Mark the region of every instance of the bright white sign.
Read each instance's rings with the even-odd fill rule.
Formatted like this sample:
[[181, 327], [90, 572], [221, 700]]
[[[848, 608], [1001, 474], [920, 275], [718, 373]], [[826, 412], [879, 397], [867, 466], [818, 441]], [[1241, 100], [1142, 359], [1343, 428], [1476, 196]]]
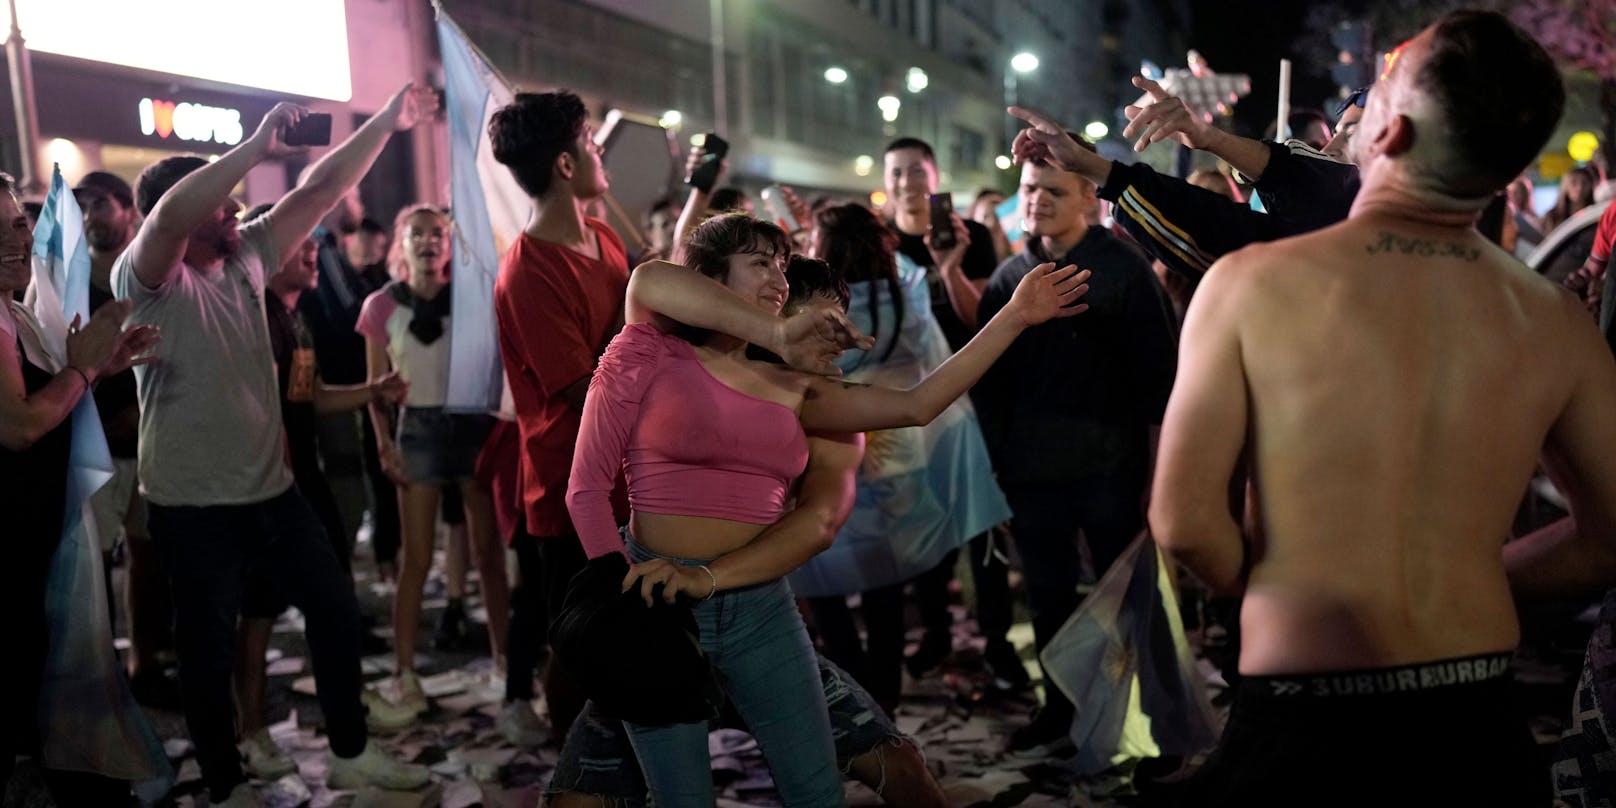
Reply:
[[[15, 0], [23, 37], [31, 50], [188, 77], [329, 100], [348, 101], [352, 91], [344, 0], [277, 0], [257, 3], [232, 0]], [[0, 1], [0, 38], [11, 25], [7, 4]]]
[[138, 109], [141, 130], [143, 134], [167, 139], [171, 135], [183, 140], [198, 142], [212, 141], [224, 145], [235, 145], [241, 141], [244, 132], [239, 110], [182, 102], [177, 104], [171, 101], [144, 98], [140, 101]]

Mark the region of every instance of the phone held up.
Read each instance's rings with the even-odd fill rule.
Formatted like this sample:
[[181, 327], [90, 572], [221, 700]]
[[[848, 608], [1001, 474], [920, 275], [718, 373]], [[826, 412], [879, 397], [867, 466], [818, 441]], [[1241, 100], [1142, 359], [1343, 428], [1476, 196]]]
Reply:
[[332, 115], [325, 113], [310, 113], [303, 116], [296, 124], [286, 127], [283, 131], [283, 142], [289, 146], [325, 146], [330, 144], [331, 135]]
[[704, 193], [710, 192], [717, 179], [723, 161], [727, 154], [729, 144], [715, 133], [708, 132], [703, 136], [702, 153], [699, 164], [685, 179], [686, 184]]
[[930, 230], [931, 246], [938, 250], [951, 250], [957, 245], [953, 224], [953, 208], [951, 196], [947, 194], [935, 194], [930, 196]]
[[779, 185], [771, 185], [764, 188], [761, 193], [765, 208], [771, 218], [788, 233], [796, 233], [801, 226], [791, 212], [786, 202], [783, 188]]

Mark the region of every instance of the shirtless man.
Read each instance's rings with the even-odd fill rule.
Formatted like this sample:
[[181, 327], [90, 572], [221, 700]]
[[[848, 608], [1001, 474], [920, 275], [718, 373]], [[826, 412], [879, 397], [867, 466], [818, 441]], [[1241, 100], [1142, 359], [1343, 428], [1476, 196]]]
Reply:
[[[1536, 156], [1562, 114], [1563, 90], [1553, 63], [1536, 43], [1495, 13], [1454, 12], [1410, 41], [1370, 97], [1355, 144], [1364, 182], [1347, 221], [1305, 236], [1250, 247], [1221, 259], [1206, 276], [1186, 318], [1177, 381], [1164, 424], [1149, 520], [1159, 546], [1214, 589], [1243, 593], [1241, 685], [1219, 750], [1198, 776], [1193, 805], [1547, 804], [1549, 785], [1525, 722], [1510, 709], [1508, 660], [1520, 637], [1512, 593], [1604, 584], [1616, 576], [1616, 365], [1577, 302], [1474, 232], [1476, 214]], [[1579, 531], [1533, 535], [1501, 553], [1500, 545], [1541, 454], [1549, 460], [1571, 501]], [[1253, 460], [1259, 533], [1247, 543], [1228, 508], [1228, 480], [1244, 450]], [[1029, 153], [1065, 145], [1052, 128], [1017, 139]]]

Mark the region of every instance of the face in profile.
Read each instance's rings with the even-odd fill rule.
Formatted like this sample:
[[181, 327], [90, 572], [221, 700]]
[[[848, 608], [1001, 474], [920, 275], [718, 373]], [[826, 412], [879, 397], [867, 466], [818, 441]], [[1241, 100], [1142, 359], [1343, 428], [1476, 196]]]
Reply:
[[589, 199], [598, 198], [606, 193], [610, 186], [609, 178], [602, 161], [603, 148], [595, 142], [593, 127], [585, 125], [579, 134], [574, 147], [576, 156], [573, 162], [574, 170], [572, 185], [575, 195], [580, 198]]
[[25, 288], [31, 279], [31, 258], [33, 243], [32, 231], [26, 213], [14, 193], [7, 192], [0, 195], [0, 290], [7, 293]]
[[731, 255], [728, 259], [729, 265], [725, 285], [745, 300], [772, 314], [780, 314], [790, 293], [784, 270], [785, 257], [765, 252], [745, 252]]
[[307, 238], [293, 250], [291, 255], [277, 272], [273, 280], [279, 285], [306, 291], [316, 288], [318, 281], [318, 243], [312, 238]]

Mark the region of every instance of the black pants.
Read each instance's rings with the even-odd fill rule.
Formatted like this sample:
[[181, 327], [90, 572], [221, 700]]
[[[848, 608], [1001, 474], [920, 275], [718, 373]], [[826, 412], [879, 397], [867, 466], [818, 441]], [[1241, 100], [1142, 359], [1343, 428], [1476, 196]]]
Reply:
[[903, 651], [905, 643], [905, 582], [863, 592], [860, 597], [867, 638], [862, 640], [844, 596], [810, 597], [808, 602], [823, 645], [823, 655], [846, 671], [868, 691], [877, 704], [890, 711], [898, 705], [901, 695]]
[[176, 639], [185, 715], [203, 777], [216, 801], [244, 779], [235, 742], [235, 712], [231, 686], [237, 623], [240, 614], [245, 570], [253, 566], [265, 573], [281, 594], [304, 614], [318, 693], [333, 754], [343, 758], [357, 756], [366, 746], [364, 710], [359, 699], [361, 685], [358, 609], [352, 588], [315, 513], [295, 488], [261, 503], [197, 507], [150, 505], [150, 528], [168, 574], [176, 613]]
[[[974, 585], [976, 616], [981, 637], [991, 642], [1005, 640], [1012, 621], [1012, 608], [1008, 578], [1008, 565], [991, 553], [992, 532], [988, 532], [975, 537], [966, 548]], [[915, 602], [927, 634], [946, 634], [952, 627], [948, 586], [953, 577], [960, 550], [952, 551], [934, 568], [914, 581]]]
[[1550, 805], [1551, 780], [1523, 715], [1516, 706], [1514, 685], [1509, 676], [1478, 682], [1458, 682], [1410, 692], [1311, 696], [1320, 681], [1332, 691], [1350, 690], [1364, 672], [1351, 671], [1324, 677], [1247, 677], [1242, 681], [1218, 748], [1177, 797], [1182, 806], [1261, 806], [1480, 805], [1520, 807]]
[[511, 543], [520, 571], [520, 583], [511, 593], [512, 610], [507, 647], [507, 700], [528, 700], [534, 697], [532, 682], [541, 652], [548, 640], [548, 622], [561, 611], [569, 582], [584, 566], [587, 559], [576, 536], [536, 537], [526, 533], [524, 519]]
[[[1013, 513], [1012, 533], [1023, 564], [1037, 649], [1040, 653], [1082, 601], [1076, 590], [1081, 580], [1081, 561], [1077, 543], [1079, 531], [1084, 536], [1097, 575], [1102, 575], [1145, 526], [1141, 501], [1143, 477], [1088, 478], [1057, 488], [1009, 488], [1005, 492]], [[1056, 717], [1072, 714], [1072, 704], [1057, 687], [1045, 686], [1046, 708]]]
[[361, 418], [364, 468], [371, 494], [372, 528], [371, 540], [375, 561], [379, 563], [395, 563], [401, 542], [401, 527], [396, 485], [382, 471], [374, 428], [368, 410], [361, 410]]
[[354, 536], [344, 525], [334, 492], [317, 462], [293, 463], [294, 478], [297, 488], [319, 520], [330, 542], [345, 575], [351, 579]]

